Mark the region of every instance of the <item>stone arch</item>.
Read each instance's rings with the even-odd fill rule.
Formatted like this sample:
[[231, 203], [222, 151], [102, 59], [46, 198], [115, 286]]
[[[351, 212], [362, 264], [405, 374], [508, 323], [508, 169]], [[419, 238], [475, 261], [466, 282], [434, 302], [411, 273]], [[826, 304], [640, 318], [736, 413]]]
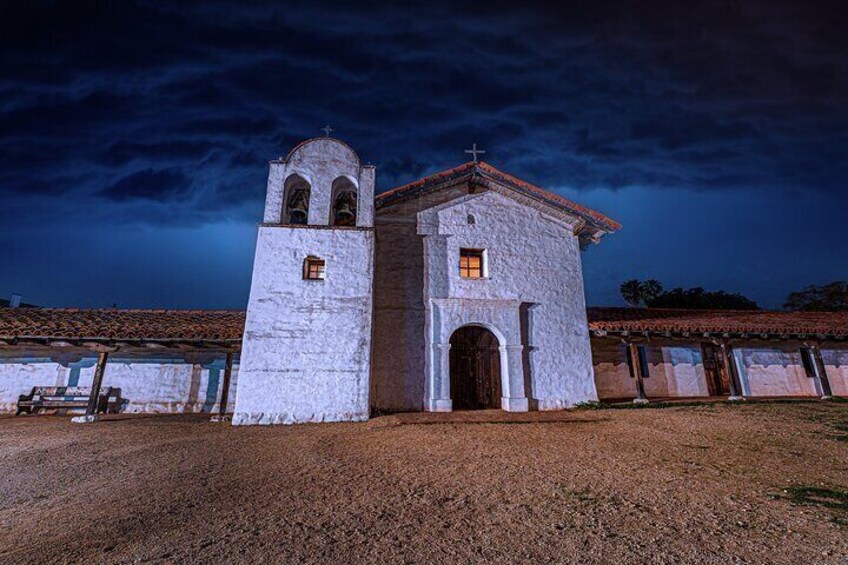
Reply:
[[355, 183], [346, 175], [342, 175], [335, 179], [332, 184], [331, 199], [330, 226], [356, 226], [358, 208], [358, 189]]
[[281, 223], [292, 225], [308, 225], [310, 199], [311, 195], [311, 185], [304, 177], [297, 173], [293, 173], [287, 177], [284, 183], [284, 189], [283, 208], [281, 214]]
[[508, 411], [527, 411], [529, 406], [524, 378], [520, 316], [521, 301], [505, 299], [453, 299], [431, 298], [430, 303], [431, 307], [426, 314], [432, 329], [426, 339], [427, 355], [426, 359], [425, 406], [428, 411], [448, 411], [452, 410], [450, 358], [452, 346], [450, 340], [456, 330], [465, 326], [475, 326], [485, 328], [497, 338], [501, 381], [501, 408]]

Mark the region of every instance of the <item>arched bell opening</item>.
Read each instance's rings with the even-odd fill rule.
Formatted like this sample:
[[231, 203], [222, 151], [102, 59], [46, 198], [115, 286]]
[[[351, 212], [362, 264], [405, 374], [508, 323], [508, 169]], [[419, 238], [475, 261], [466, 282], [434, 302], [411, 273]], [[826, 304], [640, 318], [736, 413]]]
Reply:
[[282, 214], [281, 223], [297, 225], [308, 225], [309, 208], [311, 188], [308, 182], [297, 174], [293, 174], [285, 180], [284, 195], [284, 204]]
[[334, 226], [355, 226], [357, 218], [357, 188], [347, 177], [340, 177], [333, 182], [332, 189], [332, 207], [331, 211], [330, 224]]
[[461, 327], [454, 332], [450, 339], [450, 383], [453, 410], [500, 408], [502, 395], [500, 342], [493, 332], [481, 326], [470, 325]]

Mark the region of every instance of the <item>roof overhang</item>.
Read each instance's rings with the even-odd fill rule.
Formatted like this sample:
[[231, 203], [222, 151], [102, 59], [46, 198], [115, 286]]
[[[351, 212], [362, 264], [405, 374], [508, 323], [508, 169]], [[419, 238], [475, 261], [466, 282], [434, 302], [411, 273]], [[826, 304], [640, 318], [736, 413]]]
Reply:
[[501, 193], [554, 216], [567, 216], [582, 244], [597, 243], [605, 235], [619, 230], [621, 225], [604, 215], [558, 195], [503, 172], [483, 162], [471, 162], [396, 188], [377, 196], [375, 202], [377, 212], [388, 209], [401, 203], [429, 194], [465, 184], [472, 190], [477, 186]]

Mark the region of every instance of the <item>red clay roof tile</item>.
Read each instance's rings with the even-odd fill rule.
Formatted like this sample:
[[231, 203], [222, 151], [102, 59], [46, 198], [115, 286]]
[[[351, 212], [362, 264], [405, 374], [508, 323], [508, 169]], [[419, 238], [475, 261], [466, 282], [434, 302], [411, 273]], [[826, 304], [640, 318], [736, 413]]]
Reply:
[[837, 337], [848, 337], [848, 312], [810, 312], [690, 310], [622, 308], [595, 308], [588, 308], [589, 327], [593, 331], [622, 332], [659, 332], [782, 334], [827, 335]]
[[[116, 309], [0, 308], [0, 340], [20, 339], [162, 341], [241, 341], [246, 314], [242, 311], [186, 310], [122, 310]], [[621, 332], [657, 332], [784, 334], [827, 335], [837, 337], [848, 337], [848, 312], [717, 311], [594, 307], [588, 309], [589, 326], [592, 331]]]
[[608, 217], [559, 195], [522, 180], [514, 176], [499, 170], [485, 162], [469, 162], [453, 168], [433, 174], [423, 178], [392, 189], [376, 196], [376, 205], [378, 209], [389, 204], [412, 197], [421, 191], [454, 180], [458, 180], [476, 173], [516, 190], [521, 193], [581, 217], [603, 230], [611, 232], [619, 230], [621, 225]]
[[120, 340], [223, 341], [241, 341], [245, 319], [245, 311], [185, 310], [139, 310], [40, 308], [0, 308], [0, 339], [6, 340], [19, 339], [63, 339]]

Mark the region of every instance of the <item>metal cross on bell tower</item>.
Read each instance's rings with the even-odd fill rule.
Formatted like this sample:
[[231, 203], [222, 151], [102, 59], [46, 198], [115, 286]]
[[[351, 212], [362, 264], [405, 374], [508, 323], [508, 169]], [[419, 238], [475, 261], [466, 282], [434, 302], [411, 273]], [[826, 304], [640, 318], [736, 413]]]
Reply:
[[336, 131], [328, 124], [321, 128], [325, 135], [325, 137], [330, 137], [330, 133], [334, 131]]
[[485, 154], [486, 152], [485, 150], [481, 150], [477, 149], [476, 143], [473, 143], [472, 148], [472, 149], [466, 150], [463, 152], [467, 154], [471, 154], [474, 162], [478, 162], [478, 154]]

